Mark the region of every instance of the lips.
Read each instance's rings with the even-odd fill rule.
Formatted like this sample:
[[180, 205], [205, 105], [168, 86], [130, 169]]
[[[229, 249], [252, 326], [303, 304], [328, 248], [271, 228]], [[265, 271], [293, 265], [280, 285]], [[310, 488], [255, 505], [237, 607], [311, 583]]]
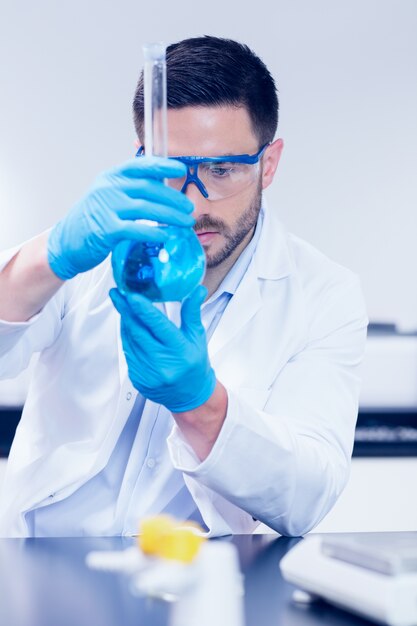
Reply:
[[208, 243], [214, 236], [218, 234], [218, 232], [216, 231], [201, 231], [196, 233], [199, 239], [200, 243]]

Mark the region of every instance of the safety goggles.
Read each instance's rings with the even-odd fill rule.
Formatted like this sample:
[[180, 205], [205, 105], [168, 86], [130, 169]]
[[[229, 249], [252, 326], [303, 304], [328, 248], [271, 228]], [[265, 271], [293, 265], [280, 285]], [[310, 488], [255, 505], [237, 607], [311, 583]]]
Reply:
[[[246, 154], [211, 157], [197, 156], [181, 156], [171, 157], [185, 164], [187, 168], [187, 174], [182, 177], [167, 180], [168, 185], [185, 193], [189, 184], [194, 184], [203, 196], [210, 201], [222, 200], [231, 196], [238, 194], [257, 180], [260, 167], [260, 160], [269, 144], [265, 143], [257, 153], [252, 155]], [[141, 145], [135, 156], [143, 156], [144, 149]]]

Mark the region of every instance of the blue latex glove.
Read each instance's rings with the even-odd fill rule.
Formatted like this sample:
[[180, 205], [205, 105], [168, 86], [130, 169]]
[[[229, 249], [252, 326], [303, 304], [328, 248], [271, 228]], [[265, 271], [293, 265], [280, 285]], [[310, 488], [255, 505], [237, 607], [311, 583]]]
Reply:
[[143, 219], [156, 221], [162, 224], [191, 227], [195, 222], [190, 214], [193, 210], [193, 205], [184, 194], [163, 184], [163, 179], [183, 176], [187, 173], [185, 165], [177, 161], [154, 157], [142, 157], [125, 163], [100, 175], [91, 189], [52, 230], [48, 239], [48, 261], [55, 274], [63, 280], [69, 279], [96, 266], [104, 260], [120, 240], [128, 239], [153, 242], [165, 242], [165, 229], [135, 221]]
[[207, 401], [212, 394], [216, 385], [216, 378], [208, 357], [206, 335], [201, 321], [200, 308], [207, 293], [206, 288], [200, 285], [183, 302], [181, 312], [181, 329], [174, 324], [146, 298], [138, 294], [129, 294], [125, 297], [116, 289], [110, 290], [110, 296], [115, 307], [121, 315], [121, 336], [131, 382], [144, 397], [164, 406], [174, 413], [192, 410]]

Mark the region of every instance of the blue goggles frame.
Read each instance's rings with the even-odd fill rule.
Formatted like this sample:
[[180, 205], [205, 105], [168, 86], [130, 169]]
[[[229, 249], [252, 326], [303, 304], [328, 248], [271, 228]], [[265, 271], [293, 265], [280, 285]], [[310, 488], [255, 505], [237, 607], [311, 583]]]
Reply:
[[[258, 152], [252, 155], [247, 154], [218, 156], [214, 157], [198, 156], [177, 156], [168, 158], [177, 160], [185, 164], [187, 168], [187, 172], [186, 179], [181, 190], [184, 194], [188, 186], [191, 182], [196, 185], [202, 195], [207, 199], [209, 195], [204, 184], [198, 176], [198, 166], [202, 163], [224, 163], [222, 162], [232, 163], [255, 164], [259, 162], [270, 143], [268, 142], [261, 147]], [[144, 146], [140, 146], [135, 156], [144, 156]]]

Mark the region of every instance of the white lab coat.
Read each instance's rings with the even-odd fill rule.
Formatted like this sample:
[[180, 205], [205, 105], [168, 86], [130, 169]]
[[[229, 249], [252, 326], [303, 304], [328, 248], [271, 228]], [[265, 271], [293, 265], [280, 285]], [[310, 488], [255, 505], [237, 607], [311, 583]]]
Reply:
[[[367, 319], [357, 276], [333, 262], [305, 242], [286, 233], [270, 208], [266, 213], [260, 241], [250, 265], [209, 342], [209, 355], [218, 379], [226, 386], [229, 398], [227, 418], [209, 457], [200, 465], [175, 426], [168, 443], [173, 464], [183, 471], [186, 483], [212, 535], [252, 532], [260, 520], [284, 535], [302, 535], [314, 527], [331, 508], [348, 480], [360, 384], [360, 364], [363, 357]], [[0, 506], [0, 536], [27, 536], [26, 512], [67, 497], [105, 467], [132, 408], [136, 393], [129, 379], [119, 336], [119, 318], [107, 294], [113, 282], [109, 261], [67, 282], [42, 310], [26, 323], [0, 323], [0, 378], [13, 377], [27, 365], [33, 352], [40, 352], [23, 413], [10, 454]], [[3, 266], [15, 251], [8, 251], [0, 259]]]

